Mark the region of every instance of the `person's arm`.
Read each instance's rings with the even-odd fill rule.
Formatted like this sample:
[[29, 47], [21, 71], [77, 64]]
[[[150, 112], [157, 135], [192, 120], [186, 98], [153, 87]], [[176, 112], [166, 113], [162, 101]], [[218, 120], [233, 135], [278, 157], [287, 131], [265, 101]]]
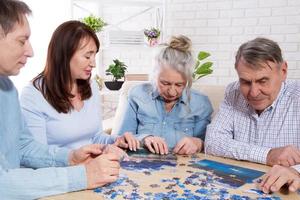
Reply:
[[90, 100], [93, 105], [94, 109], [97, 109], [96, 115], [91, 116], [91, 117], [99, 119], [96, 121], [99, 121], [99, 130], [90, 141], [94, 144], [113, 144], [115, 141], [117, 136], [113, 135], [110, 135], [103, 131], [102, 120], [103, 120], [102, 115], [102, 106], [99, 105], [103, 105], [102, 104], [99, 92], [99, 89], [97, 84], [95, 80], [93, 79], [91, 82], [92, 96]]
[[140, 141], [141, 141], [146, 137], [151, 135], [150, 133], [148, 134], [142, 134], [138, 133], [138, 119], [137, 115], [138, 111], [137, 112], [138, 106], [136, 102], [135, 102], [132, 94], [129, 94], [128, 99], [128, 101], [126, 105], [125, 111], [126, 112], [122, 113], [120, 124], [121, 123], [120, 129], [118, 131], [118, 135], [122, 135], [126, 132], [130, 132]]
[[205, 97], [203, 103], [202, 103], [200, 108], [197, 108], [196, 113], [197, 118], [196, 116], [195, 128], [194, 133], [195, 131], [195, 136], [203, 141], [205, 140], [205, 135], [207, 126], [211, 121], [211, 115], [213, 111], [212, 105], [207, 97]]
[[[1, 163], [0, 167], [0, 189], [1, 199], [35, 199], [46, 196], [64, 193], [74, 191], [85, 189], [87, 188], [87, 184], [86, 171], [84, 166], [79, 166], [60, 168], [43, 168], [35, 170], [27, 168], [5, 169], [3, 167]], [[0, 153], [0, 163], [6, 162], [1, 160], [5, 157]]]
[[52, 145], [52, 146], [45, 145], [38, 142], [33, 138], [29, 130], [26, 126], [24, 120], [22, 120], [21, 131], [19, 142], [19, 146], [20, 156], [21, 165], [28, 167], [34, 168], [49, 167], [57, 167], [68, 166], [69, 164], [69, 158], [70, 150], [65, 148], [60, 148], [56, 146]]
[[46, 123], [46, 116], [44, 116], [40, 108], [44, 101], [46, 101], [42, 95], [37, 89], [32, 86], [34, 85], [29, 85], [25, 87], [24, 87], [21, 94], [20, 99], [21, 108], [26, 124], [35, 140], [43, 144], [47, 144]]
[[[73, 166], [75, 167], [43, 168], [35, 170], [26, 168], [13, 168], [15, 169], [4, 168], [9, 161], [5, 160], [4, 156], [0, 154], [0, 193], [2, 198], [7, 199], [34, 199], [46, 196], [86, 189], [91, 189], [102, 186], [117, 180], [120, 166], [119, 161], [127, 154], [123, 153], [119, 154], [113, 150], [105, 150], [104, 154], [99, 155], [100, 151], [99, 150], [99, 144], [95, 144], [93, 145], [88, 145], [83, 147], [78, 150], [72, 151], [73, 156], [70, 160], [70, 164], [83, 163], [85, 165]], [[45, 162], [41, 153], [36, 156], [41, 158], [41, 163]], [[98, 156], [95, 158], [90, 158], [90, 152]]]
[[208, 98], [201, 95], [202, 96], [194, 96], [194, 97], [191, 102], [191, 107], [194, 118], [193, 136], [188, 137], [184, 137], [180, 140], [177, 143], [173, 150], [173, 153], [182, 155], [186, 155], [193, 154], [199, 152], [203, 150], [205, 134], [207, 125], [210, 123], [211, 118], [211, 114], [213, 110], [210, 102]]
[[[218, 156], [227, 157], [236, 159], [241, 160], [246, 160], [266, 164], [266, 159], [270, 148], [265, 147], [257, 145], [249, 144], [249, 143], [236, 140], [234, 134], [234, 112], [240, 112], [234, 109], [234, 104], [235, 100], [235, 95], [226, 91], [225, 98], [220, 107], [219, 111], [212, 121], [211, 125], [208, 125], [206, 134], [205, 143], [205, 149], [206, 153], [211, 154]], [[243, 134], [249, 134], [247, 131]]]
[[101, 131], [95, 135], [92, 139], [92, 143], [95, 144], [112, 144], [116, 141], [117, 135], [110, 135], [102, 131]]

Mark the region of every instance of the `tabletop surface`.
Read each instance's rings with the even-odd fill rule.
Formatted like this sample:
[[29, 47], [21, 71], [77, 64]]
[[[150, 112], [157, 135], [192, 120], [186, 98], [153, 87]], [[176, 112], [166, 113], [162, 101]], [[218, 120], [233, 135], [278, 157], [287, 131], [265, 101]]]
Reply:
[[129, 161], [123, 161], [119, 179], [115, 183], [93, 190], [87, 190], [60, 195], [43, 198], [41, 200], [54, 200], [99, 199], [205, 199], [223, 199], [246, 200], [256, 199], [267, 200], [275, 200], [284, 199], [295, 200], [300, 199], [300, 195], [296, 193], [288, 193], [284, 191], [267, 195], [261, 193], [261, 191], [257, 190], [253, 181], [257, 180], [269, 167], [264, 165], [241, 161], [216, 157], [202, 154], [197, 154], [193, 156], [173, 156], [175, 155], [162, 156], [151, 154], [146, 154], [143, 152], [139, 154], [132, 154]]

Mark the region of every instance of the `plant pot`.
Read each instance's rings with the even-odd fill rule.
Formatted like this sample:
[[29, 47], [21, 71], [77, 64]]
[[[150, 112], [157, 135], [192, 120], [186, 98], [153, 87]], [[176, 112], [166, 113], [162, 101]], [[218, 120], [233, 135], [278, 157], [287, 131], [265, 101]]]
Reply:
[[104, 82], [106, 87], [110, 90], [119, 90], [122, 86], [124, 82], [125, 81], [106, 81]]
[[147, 41], [149, 41], [149, 46], [152, 47], [156, 46], [158, 43], [158, 38], [151, 38]]

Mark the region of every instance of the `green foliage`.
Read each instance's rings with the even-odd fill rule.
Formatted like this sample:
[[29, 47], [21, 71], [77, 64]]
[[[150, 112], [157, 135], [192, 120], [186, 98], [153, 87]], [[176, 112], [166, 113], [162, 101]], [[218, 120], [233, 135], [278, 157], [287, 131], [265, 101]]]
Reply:
[[194, 70], [193, 76], [194, 82], [202, 77], [203, 77], [212, 73], [213, 72], [212, 65], [213, 67], [213, 63], [209, 61], [203, 63], [201, 62], [210, 56], [210, 53], [202, 51], [201, 50], [198, 54], [196, 64]]
[[112, 75], [113, 77], [113, 81], [117, 81], [119, 79], [123, 78], [125, 76], [125, 72], [127, 69], [127, 65], [126, 65], [122, 62], [117, 59], [113, 60], [114, 64], [109, 65], [109, 67], [106, 71], [106, 75]]
[[103, 27], [107, 25], [108, 24], [104, 22], [100, 17], [98, 19], [96, 16], [92, 15], [89, 16], [82, 19], [82, 22], [89, 26], [93, 31], [94, 29], [94, 33], [95, 31], [96, 33], [101, 31]]

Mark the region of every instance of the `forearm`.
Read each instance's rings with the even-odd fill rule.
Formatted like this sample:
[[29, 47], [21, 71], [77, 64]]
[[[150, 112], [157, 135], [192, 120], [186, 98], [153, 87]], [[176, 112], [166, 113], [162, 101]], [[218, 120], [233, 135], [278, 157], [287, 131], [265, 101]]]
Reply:
[[246, 160], [259, 163], [266, 164], [268, 152], [270, 151], [270, 148], [254, 145], [252, 145], [248, 143], [235, 140], [224, 134], [215, 132], [209, 132], [206, 136], [205, 145], [205, 149], [206, 153], [224, 157], [233, 158], [239, 160]]
[[44, 145], [37, 142], [33, 139], [29, 133], [25, 133], [21, 134], [19, 150], [20, 150], [20, 155], [21, 165], [32, 168], [50, 167], [54, 167], [54, 166], [58, 167], [67, 166], [69, 165], [69, 161], [68, 157], [69, 157], [70, 150], [64, 148], [60, 148], [53, 146]]
[[25, 168], [16, 169], [10, 170], [5, 171], [0, 169], [0, 190], [1, 198], [6, 199], [35, 199], [46, 196], [58, 194], [80, 190], [87, 188], [86, 174], [84, 166], [75, 166], [77, 167], [55, 168], [44, 168], [36, 170]]
[[92, 140], [92, 143], [95, 144], [113, 144], [115, 141], [117, 137], [116, 135], [108, 135], [107, 133], [103, 132], [104, 133], [100, 133], [95, 136]]

